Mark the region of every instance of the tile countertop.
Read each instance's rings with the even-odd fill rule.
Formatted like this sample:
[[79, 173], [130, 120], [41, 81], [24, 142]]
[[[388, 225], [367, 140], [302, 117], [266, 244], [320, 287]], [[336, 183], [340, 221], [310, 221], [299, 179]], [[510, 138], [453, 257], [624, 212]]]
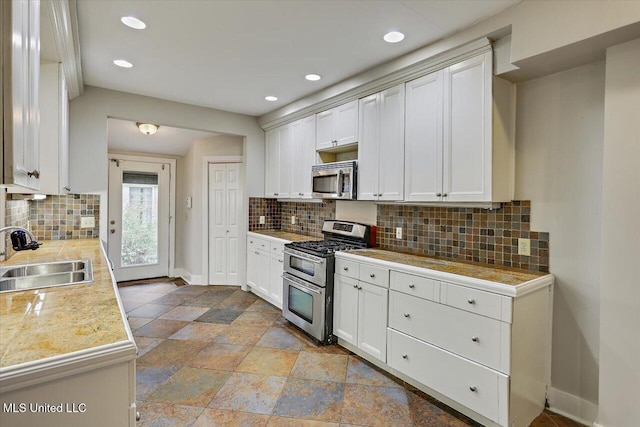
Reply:
[[319, 237], [304, 235], [299, 234], [280, 230], [257, 230], [253, 231], [249, 233], [253, 233], [279, 239], [293, 242], [296, 241], [316, 241], [323, 240], [323, 238]]
[[4, 266], [70, 260], [91, 259], [93, 263], [94, 282], [82, 284], [0, 293], [0, 369], [20, 364], [118, 342], [130, 340], [118, 303], [107, 260], [103, 254], [99, 239], [80, 239], [76, 240], [44, 241], [42, 247], [35, 251], [24, 251], [16, 253], [9, 261], [1, 262], [0, 266]]
[[549, 273], [530, 272], [502, 267], [478, 264], [467, 263], [445, 259], [428, 257], [409, 254], [380, 249], [360, 249], [356, 250], [340, 252], [364, 257], [371, 258], [381, 261], [389, 262], [464, 276], [510, 286], [518, 286], [544, 276], [550, 276]]

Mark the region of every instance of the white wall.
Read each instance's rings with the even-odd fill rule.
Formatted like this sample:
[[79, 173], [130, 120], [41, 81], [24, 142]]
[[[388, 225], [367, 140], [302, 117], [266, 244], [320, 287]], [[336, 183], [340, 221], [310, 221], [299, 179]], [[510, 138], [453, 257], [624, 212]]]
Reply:
[[[70, 102], [70, 161], [72, 166], [70, 173], [71, 187], [75, 193], [90, 193], [106, 195], [107, 185], [107, 117], [139, 121], [146, 121], [165, 125], [241, 136], [245, 136], [243, 151], [247, 165], [246, 196], [259, 197], [264, 195], [264, 133], [254, 117], [212, 109], [94, 87], [86, 86], [83, 94]], [[107, 219], [106, 203], [101, 203], [101, 238], [106, 241]]]
[[609, 427], [626, 427], [637, 426], [640, 421], [640, 230], [637, 223], [640, 218], [640, 39], [635, 40], [607, 49], [605, 100], [604, 139], [602, 240], [600, 327], [600, 400], [598, 424]]
[[[545, 77], [518, 85], [516, 151], [516, 200], [532, 200], [531, 229], [550, 232], [550, 270], [556, 277], [553, 317], [552, 387], [561, 392], [549, 395], [553, 409], [572, 413], [593, 422], [596, 409], [594, 403], [598, 402], [598, 373], [600, 305], [600, 254], [601, 250], [600, 223], [602, 208], [602, 152], [604, 125], [604, 62], [599, 62]], [[569, 393], [569, 403], [563, 393]]]
[[[202, 159], [206, 156], [243, 156], [243, 137], [227, 135], [215, 136], [196, 140], [184, 157], [177, 162], [178, 176], [176, 215], [177, 219], [176, 226], [176, 268], [180, 268], [195, 283], [199, 283], [205, 278], [201, 278], [202, 272], [202, 249], [203, 239], [208, 238], [204, 234], [202, 228], [203, 197], [202, 190]], [[186, 203], [186, 196], [192, 196], [192, 208], [188, 209]], [[247, 223], [247, 219], [240, 222]]]

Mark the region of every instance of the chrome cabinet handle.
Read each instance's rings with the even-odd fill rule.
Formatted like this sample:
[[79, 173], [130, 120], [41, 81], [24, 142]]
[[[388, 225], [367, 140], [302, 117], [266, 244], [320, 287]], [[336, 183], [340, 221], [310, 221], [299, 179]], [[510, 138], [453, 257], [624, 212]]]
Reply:
[[475, 386], [471, 386], [469, 387], [470, 391], [475, 392], [477, 391], [477, 388]]
[[64, 186], [63, 189], [64, 190], [68, 192], [72, 191], [71, 190], [69, 186]]
[[358, 289], [357, 283], [356, 285], [353, 285], [353, 288]]
[[413, 284], [409, 284], [409, 288], [411, 289], [415, 288], [415, 285]]
[[438, 197], [441, 197], [442, 195], [442, 193], [436, 193], [437, 198]]
[[344, 266], [346, 267], [343, 267], [344, 272], [345, 271], [348, 271], [348, 267]]
[[360, 286], [357, 287], [358, 290], [362, 290], [362, 287]]
[[477, 343], [479, 342], [479, 338], [476, 336], [474, 336], [470, 339], [474, 342]]
[[447, 197], [449, 195], [445, 193], [441, 196], [443, 197]]
[[467, 302], [472, 305], [474, 305], [476, 303], [475, 299], [468, 299], [468, 301]]
[[372, 272], [370, 275], [371, 278], [374, 278], [375, 276], [374, 272], [373, 274]]
[[40, 172], [36, 169], [32, 170], [34, 171], [28, 172], [27, 173], [28, 177], [32, 177], [36, 179], [39, 179], [40, 175]]
[[115, 229], [110, 229], [110, 233], [113, 234], [115, 233]]
[[407, 358], [408, 360], [408, 355], [407, 354], [403, 354], [402, 357], [402, 358], [406, 360]]
[[410, 316], [410, 314], [408, 313], [404, 313], [404, 317], [407, 318], [411, 317]]

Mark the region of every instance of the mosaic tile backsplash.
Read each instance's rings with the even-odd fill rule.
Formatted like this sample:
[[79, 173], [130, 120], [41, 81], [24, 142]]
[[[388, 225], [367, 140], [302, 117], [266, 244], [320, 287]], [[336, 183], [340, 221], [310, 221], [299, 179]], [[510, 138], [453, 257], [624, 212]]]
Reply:
[[[6, 226], [17, 226], [25, 228], [28, 228], [29, 218], [29, 202], [25, 200], [7, 200], [5, 207], [5, 222]], [[5, 233], [5, 259], [9, 259], [15, 252], [12, 248], [10, 237], [10, 231]]]
[[[47, 196], [46, 200], [29, 201], [29, 215], [31, 230], [38, 240], [64, 240], [99, 237], [100, 201], [100, 195], [79, 195]], [[80, 228], [81, 217], [93, 216], [95, 220], [95, 228]]]
[[[322, 226], [325, 220], [331, 219], [335, 219], [336, 213], [336, 205], [335, 201], [329, 200], [323, 200], [322, 203], [296, 202], [281, 202], [281, 230], [311, 236], [322, 237]], [[296, 225], [291, 225], [291, 216], [296, 216]]]
[[[249, 231], [264, 230], [279, 230], [281, 217], [280, 208], [281, 203], [274, 199], [250, 197], [249, 200]], [[260, 224], [259, 221], [260, 216], [265, 216], [265, 224]]]
[[[381, 248], [420, 255], [436, 256], [543, 272], [549, 272], [549, 233], [530, 231], [530, 201], [515, 201], [503, 204], [500, 209], [490, 210], [475, 208], [453, 208], [395, 205], [377, 205], [377, 241]], [[531, 256], [518, 256], [518, 237], [531, 239]], [[402, 227], [404, 231], [402, 239], [395, 239], [395, 227]]]

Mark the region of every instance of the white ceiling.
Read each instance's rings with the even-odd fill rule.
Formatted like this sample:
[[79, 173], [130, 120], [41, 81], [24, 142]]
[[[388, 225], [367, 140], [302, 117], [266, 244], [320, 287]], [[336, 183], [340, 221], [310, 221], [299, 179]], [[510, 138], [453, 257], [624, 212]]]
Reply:
[[[252, 115], [262, 115], [358, 73], [430, 43], [497, 13], [520, 0], [329, 1], [275, 1], [267, 0], [235, 1], [201, 0], [78, 0], [79, 26], [84, 82], [90, 85]], [[133, 30], [122, 25], [120, 18], [127, 15], [141, 18], [148, 25], [146, 30]], [[384, 43], [382, 36], [390, 30], [400, 30], [407, 36], [403, 42], [395, 44]], [[125, 58], [135, 65], [130, 69], [117, 68], [111, 61]], [[304, 74], [317, 73], [324, 77], [318, 82], [305, 81]], [[266, 95], [279, 96], [277, 103], [264, 101]]]
[[160, 125], [157, 132], [153, 135], [146, 135], [141, 133], [138, 129], [135, 122], [124, 120], [108, 118], [108, 149], [111, 151], [123, 151], [183, 156], [196, 139], [205, 138], [220, 135], [215, 133], [178, 128]]

